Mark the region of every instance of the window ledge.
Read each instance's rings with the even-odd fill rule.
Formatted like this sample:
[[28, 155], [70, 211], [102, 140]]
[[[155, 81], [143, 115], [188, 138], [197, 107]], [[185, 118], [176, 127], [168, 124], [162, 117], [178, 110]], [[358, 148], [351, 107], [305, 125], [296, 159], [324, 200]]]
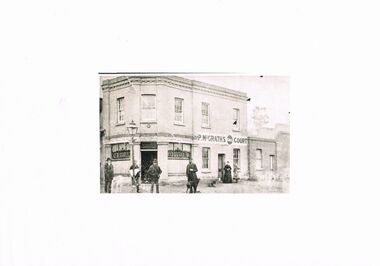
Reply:
[[210, 170], [204, 169], [206, 170], [201, 170], [201, 173], [211, 173], [211, 170]]
[[144, 121], [140, 121], [140, 124], [157, 124], [157, 121], [156, 120], [148, 121], [150, 120], [146, 120]]
[[242, 130], [238, 129], [232, 129], [233, 132], [240, 132]]
[[120, 126], [125, 125], [125, 122], [119, 122], [114, 125], [116, 126]]
[[211, 127], [210, 126], [202, 125], [201, 128], [207, 129], [211, 129]]
[[183, 123], [177, 122], [172, 123], [177, 126], [185, 126], [185, 124]]
[[259, 171], [263, 171], [265, 169], [263, 168], [257, 168], [254, 170]]
[[168, 160], [189, 160], [189, 158], [184, 158], [172, 157], [168, 157]]
[[122, 158], [120, 159], [112, 159], [112, 163], [114, 161], [129, 161], [132, 159], [128, 158]]

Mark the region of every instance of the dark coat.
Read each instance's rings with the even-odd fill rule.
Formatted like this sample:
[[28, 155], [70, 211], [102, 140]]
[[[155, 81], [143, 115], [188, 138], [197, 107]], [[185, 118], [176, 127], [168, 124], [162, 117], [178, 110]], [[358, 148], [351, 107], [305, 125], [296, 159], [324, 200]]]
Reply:
[[151, 165], [148, 170], [147, 172], [148, 176], [154, 180], [159, 179], [160, 176], [162, 172], [159, 166], [157, 165], [158, 166]]
[[112, 164], [105, 164], [104, 169], [105, 181], [112, 181], [113, 177], [114, 177], [114, 173], [113, 166]]
[[192, 163], [189, 163], [186, 168], [186, 174], [188, 181], [195, 181], [197, 180], [197, 176], [196, 172], [198, 171], [196, 164]]
[[232, 183], [232, 179], [231, 172], [232, 169], [230, 165], [225, 165], [224, 170], [223, 183]]

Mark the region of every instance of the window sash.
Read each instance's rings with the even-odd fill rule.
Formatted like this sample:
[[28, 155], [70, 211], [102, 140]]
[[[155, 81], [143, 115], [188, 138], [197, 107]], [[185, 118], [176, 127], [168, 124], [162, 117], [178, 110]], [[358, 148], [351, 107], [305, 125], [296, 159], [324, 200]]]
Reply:
[[180, 143], [174, 143], [174, 149], [172, 150], [182, 150], [182, 144]]
[[210, 158], [209, 153], [210, 149], [208, 148], [202, 148], [202, 168], [207, 169], [209, 169], [209, 160]]
[[233, 161], [234, 165], [237, 165], [240, 169], [240, 149], [234, 149], [233, 152]]
[[234, 107], [233, 112], [233, 123], [236, 121], [237, 121], [236, 125], [234, 123], [233, 125], [234, 130], [235, 129], [239, 129], [240, 127], [240, 111], [239, 109], [235, 109]]
[[115, 144], [111, 144], [111, 155], [112, 159], [117, 160], [126, 160], [130, 159], [130, 147], [128, 143], [117, 143]]
[[149, 121], [155, 121], [156, 119], [156, 95], [152, 95], [148, 94], [146, 95], [142, 95], [141, 98], [141, 114], [142, 120]]
[[120, 98], [118, 98], [117, 101], [117, 121], [118, 123], [123, 122], [124, 122], [124, 97]]
[[180, 98], [175, 98], [175, 121], [183, 123], [184, 117], [184, 112], [183, 107], [184, 99]]
[[175, 143], [169, 143], [168, 150], [168, 158], [171, 159], [189, 159], [191, 156], [191, 144]]
[[202, 124], [205, 126], [209, 126], [209, 104], [207, 103], [202, 103]]
[[191, 152], [191, 144], [182, 144], [183, 151]]

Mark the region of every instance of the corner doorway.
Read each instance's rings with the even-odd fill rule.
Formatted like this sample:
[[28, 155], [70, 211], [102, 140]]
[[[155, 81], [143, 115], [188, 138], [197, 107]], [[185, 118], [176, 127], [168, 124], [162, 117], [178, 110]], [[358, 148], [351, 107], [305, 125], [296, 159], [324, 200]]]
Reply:
[[146, 173], [153, 162], [153, 159], [157, 159], [157, 151], [151, 151], [143, 150], [145, 151], [141, 151], [141, 172], [142, 176], [141, 176], [143, 184], [144, 183], [149, 183], [149, 181]]
[[150, 181], [147, 176], [147, 172], [149, 168], [152, 164], [154, 159], [158, 159], [157, 156], [157, 152], [158, 148], [157, 146], [157, 142], [141, 142], [140, 144], [141, 158], [141, 178], [143, 183], [149, 183]]

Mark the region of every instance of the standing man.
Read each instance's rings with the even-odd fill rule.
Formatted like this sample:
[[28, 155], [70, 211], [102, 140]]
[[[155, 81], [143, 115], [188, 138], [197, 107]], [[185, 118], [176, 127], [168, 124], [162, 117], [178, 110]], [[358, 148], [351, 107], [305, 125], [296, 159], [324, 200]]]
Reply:
[[107, 158], [106, 163], [104, 167], [105, 183], [105, 193], [111, 193], [111, 188], [112, 180], [114, 176], [114, 172], [112, 163], [110, 158]]
[[[135, 185], [137, 193], [139, 193], [140, 192], [139, 187], [141, 183], [141, 176], [139, 167], [136, 162], [135, 159], [133, 163], [130, 167], [130, 175], [132, 179], [132, 185]], [[134, 176], [133, 173], [133, 168], [134, 170]]]
[[199, 180], [196, 173], [198, 170], [196, 164], [195, 165], [192, 161], [192, 158], [189, 158], [189, 163], [186, 168], [186, 172], [188, 183], [190, 183], [190, 193], [195, 193], [197, 192], [197, 188], [199, 181]]
[[159, 166], [158, 167], [157, 159], [155, 159], [154, 158], [153, 163], [149, 168], [147, 173], [149, 177], [150, 176], [152, 184], [151, 185], [151, 193], [153, 193], [154, 187], [155, 184], [156, 186], [156, 193], [159, 193], [159, 179], [162, 172]]

